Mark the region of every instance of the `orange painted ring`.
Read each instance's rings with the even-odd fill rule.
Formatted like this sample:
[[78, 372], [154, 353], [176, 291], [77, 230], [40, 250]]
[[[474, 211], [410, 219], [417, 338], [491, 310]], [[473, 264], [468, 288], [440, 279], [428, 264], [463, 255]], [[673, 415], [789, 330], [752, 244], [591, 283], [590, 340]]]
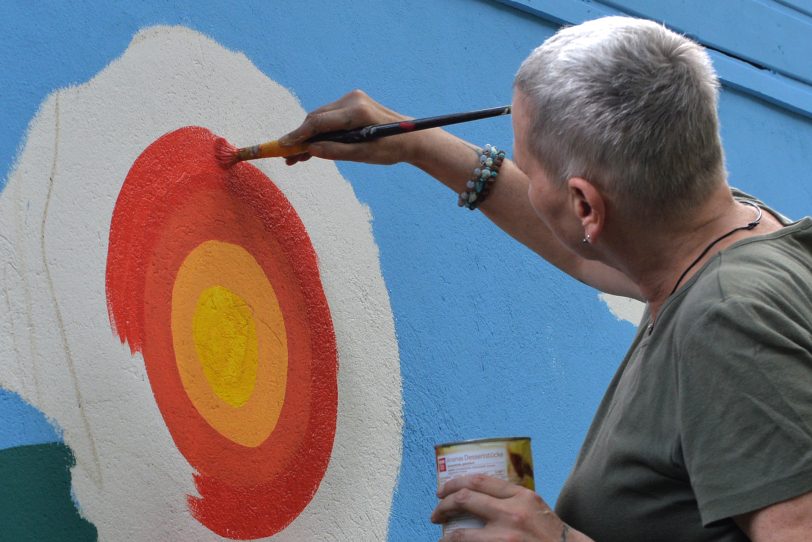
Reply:
[[[240, 246], [216, 241], [205, 241], [193, 250], [184, 261], [176, 277], [172, 295], [171, 316], [173, 343], [180, 378], [185, 391], [198, 412], [212, 428], [226, 438], [242, 446], [257, 447], [269, 436], [277, 424], [285, 397], [288, 365], [287, 341], [283, 315], [272, 286], [262, 270], [251, 255]], [[213, 285], [222, 286], [245, 301], [255, 315], [253, 319], [258, 325], [257, 366], [248, 400], [239, 406], [232, 405], [217, 394], [204, 370], [194, 336], [194, 320], [200, 296]]]
[[[227, 205], [223, 202], [234, 197], [226, 186], [208, 174], [189, 177], [196, 190], [177, 205], [173, 214], [166, 223], [167, 231], [173, 233], [159, 238], [148, 267], [145, 289], [145, 331], [144, 356], [156, 399], [176, 444], [188, 461], [202, 473], [213, 475], [227, 483], [238, 484], [267, 482], [290, 465], [295, 455], [292, 450], [304, 448], [311, 418], [319, 416], [312, 407], [313, 385], [311, 365], [315, 358], [312, 350], [313, 342], [303, 291], [294, 279], [296, 270], [289, 262], [277, 257], [285, 251], [278, 238], [269, 238], [262, 222], [235, 202]], [[259, 446], [249, 448], [235, 443], [214, 430], [199, 413], [185, 391], [177, 367], [171, 325], [171, 299], [178, 272], [186, 258], [199, 244], [200, 239], [230, 243], [246, 248], [264, 271], [274, 289], [285, 320], [288, 350], [288, 367], [286, 399], [273, 433]], [[237, 224], [241, 226], [233, 231], [223, 231], [221, 224]], [[160, 363], [149, 363], [151, 358], [159, 359], [164, 356], [168, 359]], [[245, 464], [252, 464], [252, 469], [245, 469]], [[157, 371], [154, 379], [150, 370]]]

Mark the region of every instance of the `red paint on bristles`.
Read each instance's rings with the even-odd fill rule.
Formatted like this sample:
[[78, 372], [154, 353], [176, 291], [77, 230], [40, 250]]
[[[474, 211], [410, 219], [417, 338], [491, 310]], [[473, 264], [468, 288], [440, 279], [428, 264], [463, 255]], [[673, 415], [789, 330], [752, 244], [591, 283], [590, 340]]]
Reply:
[[239, 161], [238, 155], [239, 149], [230, 143], [224, 138], [218, 137], [215, 142], [215, 156], [220, 165], [225, 168], [229, 168]]

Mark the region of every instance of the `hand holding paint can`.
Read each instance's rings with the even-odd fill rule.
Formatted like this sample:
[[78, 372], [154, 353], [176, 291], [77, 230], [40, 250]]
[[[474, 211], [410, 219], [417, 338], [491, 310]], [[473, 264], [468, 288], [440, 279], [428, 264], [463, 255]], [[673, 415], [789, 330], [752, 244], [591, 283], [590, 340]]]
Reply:
[[[471, 440], [437, 445], [435, 448], [438, 490], [451, 479], [462, 476], [481, 474], [505, 480], [535, 491], [530, 437], [508, 437]], [[481, 528], [486, 525], [480, 518], [470, 515], [456, 516], [443, 525], [443, 536], [456, 530], [466, 528]]]

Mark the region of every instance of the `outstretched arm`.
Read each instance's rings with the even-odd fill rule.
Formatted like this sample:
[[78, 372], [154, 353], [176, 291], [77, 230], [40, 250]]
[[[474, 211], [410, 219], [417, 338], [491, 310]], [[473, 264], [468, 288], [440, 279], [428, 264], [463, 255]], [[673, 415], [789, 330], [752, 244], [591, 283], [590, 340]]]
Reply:
[[[500, 170], [497, 184], [479, 209], [498, 226], [514, 238], [569, 275], [604, 292], [640, 299], [638, 288], [621, 272], [600, 262], [585, 259], [571, 251], [561, 243], [537, 215], [527, 196], [528, 178], [511, 160], [505, 160]], [[345, 160], [377, 164], [409, 163], [421, 169], [447, 186], [456, 193], [466, 190], [465, 184], [478, 163], [480, 149], [441, 129], [431, 129], [363, 143], [347, 144], [331, 142], [321, 142], [310, 145], [308, 153], [287, 159], [290, 165], [313, 156], [326, 159]], [[356, 90], [333, 102], [310, 113], [301, 126], [283, 138], [283, 142], [293, 144], [301, 142], [319, 133], [352, 128], [377, 123], [396, 122], [407, 118], [370, 99], [365, 93]]]

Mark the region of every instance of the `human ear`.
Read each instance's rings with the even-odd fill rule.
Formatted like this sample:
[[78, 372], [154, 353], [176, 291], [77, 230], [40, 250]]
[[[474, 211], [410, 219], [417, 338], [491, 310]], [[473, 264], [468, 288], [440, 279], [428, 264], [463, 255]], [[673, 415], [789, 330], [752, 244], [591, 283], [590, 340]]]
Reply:
[[592, 182], [580, 177], [571, 177], [567, 182], [569, 203], [572, 213], [580, 223], [584, 233], [584, 239], [591, 243], [595, 242], [603, 230], [606, 216], [606, 204], [605, 199], [598, 188]]

